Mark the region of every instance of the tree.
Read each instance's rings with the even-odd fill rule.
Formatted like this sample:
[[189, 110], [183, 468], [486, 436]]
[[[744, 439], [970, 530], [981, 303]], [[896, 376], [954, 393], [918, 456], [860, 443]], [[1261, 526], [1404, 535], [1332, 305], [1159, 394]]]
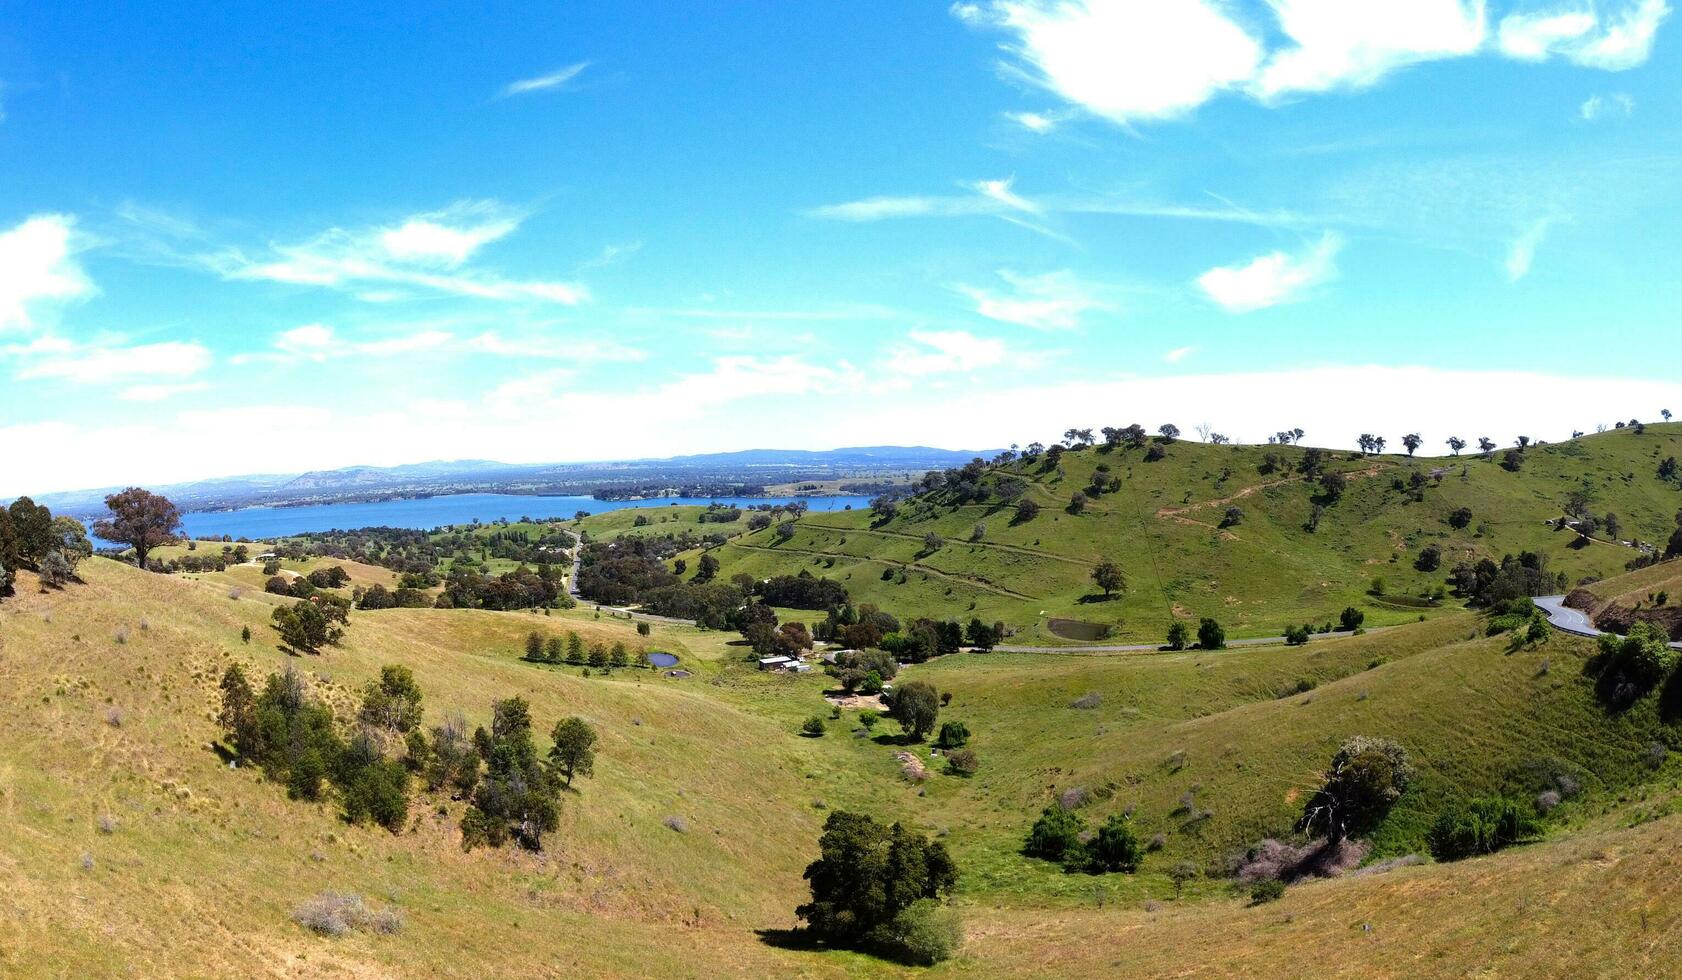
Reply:
[[542, 661], [544, 657], [545, 642], [542, 634], [536, 631], [531, 631], [525, 639], [525, 659], [532, 661]]
[[940, 550], [944, 545], [944, 539], [935, 532], [931, 531], [926, 533], [923, 540], [924, 552], [930, 554]]
[[1518, 472], [1522, 467], [1524, 460], [1524, 452], [1520, 449], [1508, 449], [1503, 453], [1501, 467], [1510, 472]]
[[1143, 849], [1131, 827], [1130, 819], [1125, 814], [1112, 814], [1099, 828], [1093, 838], [1085, 847], [1086, 869], [1092, 873], [1110, 873], [1119, 872], [1131, 874], [1137, 871], [1143, 853]]
[[810, 737], [822, 737], [826, 734], [827, 728], [825, 721], [820, 716], [814, 715], [804, 721], [800, 730], [801, 734]]
[[952, 749], [959, 748], [965, 745], [970, 737], [970, 733], [967, 727], [962, 721], [945, 721], [941, 726], [935, 746], [945, 749]]
[[1062, 863], [1067, 858], [1078, 853], [1083, 847], [1081, 837], [1085, 830], [1085, 823], [1078, 814], [1055, 805], [1044, 808], [1039, 818], [1031, 828], [1023, 848], [1025, 855]]
[[1199, 648], [1206, 650], [1215, 650], [1222, 649], [1226, 646], [1224, 630], [1218, 622], [1211, 618], [1203, 618], [1200, 622], [1198, 629]]
[[1159, 426], [1158, 431], [1160, 437], [1163, 442], [1170, 444], [1180, 437], [1181, 433], [1177, 426], [1170, 423]]
[[1107, 557], [1102, 559], [1095, 565], [1090, 574], [1092, 581], [1102, 590], [1106, 599], [1116, 592], [1125, 587], [1125, 576], [1120, 566], [1113, 560]]
[[1287, 627], [1284, 634], [1287, 645], [1303, 645], [1310, 641], [1311, 629], [1306, 625], [1292, 625]]
[[1416, 450], [1423, 444], [1423, 439], [1421, 435], [1417, 433], [1409, 433], [1404, 436], [1402, 442], [1410, 458], [1414, 455]]
[[1352, 632], [1360, 628], [1364, 620], [1364, 612], [1354, 607], [1346, 607], [1340, 615], [1340, 626], [1343, 631]]
[[922, 741], [934, 727], [939, 713], [939, 694], [931, 684], [921, 681], [912, 681], [896, 689], [888, 712], [889, 716], [899, 722], [906, 733], [914, 741]]
[[1460, 507], [1451, 512], [1447, 520], [1450, 527], [1458, 530], [1463, 529], [1470, 525], [1474, 515], [1469, 507]]
[[92, 555], [92, 546], [87, 536], [86, 528], [79, 520], [66, 516], [54, 517], [50, 526], [50, 551], [57, 551], [69, 564], [73, 572], [78, 563]]
[[1332, 470], [1322, 474], [1319, 482], [1322, 492], [1322, 496], [1330, 503], [1334, 503], [1339, 500], [1345, 491], [1348, 482], [1345, 474], [1340, 471]]
[[1452, 455], [1458, 457], [1463, 449], [1467, 446], [1466, 441], [1456, 436], [1451, 436], [1445, 441], [1451, 450]]
[[322, 608], [310, 600], [302, 600], [289, 607], [278, 607], [272, 612], [271, 617], [283, 643], [295, 650], [317, 654], [322, 646], [337, 643], [342, 631], [330, 623]]
[[561, 774], [566, 786], [570, 787], [575, 776], [592, 777], [595, 755], [594, 746], [597, 740], [597, 732], [581, 718], [575, 716], [557, 722], [551, 733], [553, 745], [549, 753], [549, 765]]
[[890, 827], [862, 814], [838, 810], [829, 814], [819, 840], [820, 856], [805, 869], [804, 877], [811, 889], [812, 899], [795, 910], [817, 936], [837, 945], [859, 945], [890, 940], [895, 952], [904, 953], [908, 945], [904, 942], [915, 924], [905, 918], [923, 901], [937, 901], [956, 887], [957, 869], [943, 845], [895, 824]]
[[420, 725], [423, 709], [423, 695], [409, 668], [399, 665], [384, 665], [379, 681], [370, 683], [365, 690], [360, 715], [362, 721], [372, 726], [394, 732], [405, 733], [416, 730]]
[[42, 585], [54, 588], [61, 588], [74, 577], [74, 569], [61, 552], [55, 550], [47, 553], [39, 564], [39, 575]]
[[135, 549], [138, 567], [146, 569], [149, 554], [152, 548], [172, 542], [181, 525], [180, 513], [176, 505], [161, 495], [136, 487], [105, 497], [105, 505], [113, 517], [95, 522], [94, 533], [100, 538], [129, 545]]
[[1496, 443], [1486, 435], [1478, 439], [1479, 450], [1487, 457], [1489, 456], [1496, 447]]
[[1189, 627], [1182, 621], [1176, 620], [1170, 626], [1167, 633], [1167, 645], [1170, 650], [1184, 650], [1189, 640]]
[[1413, 771], [1406, 752], [1398, 743], [1387, 739], [1358, 736], [1344, 742], [1332, 760], [1324, 785], [1307, 804], [1300, 826], [1309, 833], [1324, 832], [1332, 842], [1368, 833], [1377, 827], [1411, 782]]
[[1024, 498], [1017, 503], [1013, 523], [1020, 524], [1032, 521], [1038, 514], [1040, 510], [1039, 504], [1032, 499]]
[[1088, 500], [1087, 496], [1083, 492], [1077, 491], [1072, 494], [1067, 510], [1070, 514], [1079, 515], [1085, 511]]
[[521, 846], [534, 851], [542, 850], [542, 835], [559, 825], [559, 786], [549, 771], [540, 763], [532, 740], [529, 704], [521, 697], [494, 702], [492, 728], [476, 730], [473, 741], [486, 765], [485, 774], [474, 791], [470, 807], [462, 820], [463, 846], [466, 851], [480, 845], [499, 847], [512, 837]]
[[694, 580], [698, 582], [709, 582], [715, 577], [720, 568], [720, 562], [713, 554], [703, 554], [697, 564], [697, 570]]

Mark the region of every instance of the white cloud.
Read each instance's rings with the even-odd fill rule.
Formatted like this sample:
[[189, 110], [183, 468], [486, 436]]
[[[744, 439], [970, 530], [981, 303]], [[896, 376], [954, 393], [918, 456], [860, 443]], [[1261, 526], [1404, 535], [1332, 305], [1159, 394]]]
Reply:
[[1592, 122], [1604, 117], [1618, 116], [1627, 118], [1633, 114], [1635, 104], [1633, 97], [1626, 93], [1615, 93], [1605, 96], [1595, 95], [1584, 101], [1579, 108], [1579, 118], [1586, 122]]
[[274, 353], [242, 354], [230, 359], [237, 364], [265, 361], [280, 363], [301, 359], [319, 362], [346, 357], [390, 357], [405, 354], [435, 351], [451, 345], [456, 338], [451, 332], [435, 329], [420, 329], [408, 333], [357, 340], [344, 339], [332, 326], [319, 323], [310, 323], [286, 330], [276, 336], [273, 343]]
[[1532, 223], [1511, 242], [1505, 262], [1505, 266], [1509, 280], [1515, 282], [1528, 275], [1536, 252], [1552, 223], [1552, 219], [1543, 218]]
[[1060, 119], [1053, 114], [1032, 112], [1014, 112], [1006, 113], [1006, 117], [1022, 127], [1034, 133], [1041, 134], [1049, 133], [1059, 125]]
[[647, 356], [643, 351], [614, 342], [574, 337], [525, 337], [509, 340], [496, 331], [486, 331], [466, 341], [461, 348], [467, 352], [510, 357], [570, 360], [583, 363], [624, 362], [642, 361]]
[[[1422, 62], [1491, 53], [1523, 61], [1541, 61], [1557, 54], [1590, 69], [1623, 70], [1643, 63], [1650, 57], [1654, 36], [1670, 11], [1666, 0], [1612, 0], [1618, 10], [1602, 16], [1592, 6], [1574, 5], [1548, 12], [1511, 14], [1501, 21], [1492, 45], [1484, 0], [1186, 0], [995, 0], [954, 5], [953, 14], [968, 24], [1004, 30], [1013, 37], [1007, 48], [1017, 59], [1007, 69], [1093, 115], [1124, 125], [1179, 118], [1222, 94], [1243, 94], [1270, 105], [1291, 95], [1373, 85], [1399, 69]], [[1050, 128], [1054, 118], [1042, 113], [1017, 113], [1010, 116], [1037, 133]]]
[[1195, 346], [1184, 346], [1172, 349], [1164, 353], [1163, 360], [1167, 363], [1176, 364], [1193, 354], [1199, 349]]
[[0, 233], [0, 332], [13, 329], [30, 330], [38, 326], [37, 319], [44, 307], [86, 298], [96, 291], [75, 257], [79, 250], [73, 217], [60, 214], [41, 214], [29, 218], [13, 228]]
[[579, 75], [590, 65], [589, 61], [576, 63], [543, 75], [516, 81], [506, 86], [501, 93], [502, 97], [506, 97], [559, 88]]
[[513, 301], [526, 300], [573, 305], [587, 299], [587, 291], [577, 284], [555, 281], [516, 281], [460, 267], [482, 247], [515, 231], [522, 218], [494, 201], [465, 201], [441, 210], [414, 215], [393, 226], [351, 230], [333, 228], [301, 243], [271, 245], [266, 256], [251, 258], [236, 250], [205, 257], [202, 261], [228, 279], [257, 280], [348, 290], [368, 301], [389, 301], [403, 296], [389, 287], [408, 287], [485, 300]]
[[1070, 0], [1053, 4], [1036, 0], [1002, 0], [982, 9], [971, 5], [964, 20], [992, 22], [1016, 33], [1014, 51], [1027, 66], [1025, 74], [1039, 85], [1100, 116], [1119, 122], [1173, 118], [1189, 112], [1221, 91], [1242, 84], [1254, 76], [1263, 56], [1261, 44], [1207, 0]]
[[1577, 43], [1596, 28], [1598, 19], [1592, 10], [1582, 9], [1536, 14], [1511, 14], [1500, 22], [1497, 34], [1498, 49], [1507, 57], [1524, 61], [1543, 61], [1562, 46]]
[[1342, 246], [1341, 237], [1328, 231], [1317, 244], [1298, 254], [1275, 251], [1256, 258], [1245, 264], [1211, 269], [1198, 278], [1198, 284], [1210, 299], [1231, 313], [1244, 313], [1294, 301], [1314, 286], [1335, 278], [1337, 272], [1335, 259]]
[[1042, 330], [1059, 330], [1077, 328], [1084, 313], [1106, 307], [1068, 270], [1027, 277], [1002, 269], [999, 274], [1014, 290], [1008, 295], [972, 287], [959, 287], [959, 291], [974, 300], [978, 314], [989, 319]]
[[1528, 61], [1542, 61], [1557, 55], [1583, 67], [1612, 71], [1626, 70], [1643, 64], [1649, 59], [1657, 30], [1671, 12], [1666, 0], [1628, 0], [1617, 15], [1602, 17], [1594, 7], [1569, 7], [1546, 13], [1509, 15], [1501, 21], [1498, 30], [1498, 47], [1508, 57]]
[[908, 335], [914, 346], [905, 346], [890, 352], [887, 368], [897, 374], [916, 377], [955, 373], [967, 373], [1005, 363], [1009, 353], [1003, 341], [992, 338], [981, 338], [964, 331], [914, 331]]
[[72, 352], [35, 362], [19, 371], [17, 376], [20, 380], [53, 379], [85, 384], [96, 384], [136, 377], [161, 378], [182, 378], [196, 375], [211, 366], [212, 358], [209, 349], [198, 343], [172, 341], [125, 347], [94, 347], [78, 348]]
[[1015, 193], [1012, 189], [1014, 177], [1002, 179], [978, 181], [973, 187], [984, 197], [997, 202], [1008, 209], [1037, 214], [1041, 210], [1039, 206]]
[[119, 398], [127, 401], [152, 403], [166, 400], [179, 395], [207, 389], [209, 384], [202, 382], [179, 384], [147, 384], [130, 386], [121, 390], [118, 394]]
[[1296, 44], [1273, 54], [1250, 87], [1263, 100], [1294, 93], [1371, 85], [1394, 70], [1418, 62], [1474, 54], [1482, 44], [1485, 32], [1483, 0], [1408, 0], [1402, 4], [1393, 0], [1268, 0], [1284, 33]]

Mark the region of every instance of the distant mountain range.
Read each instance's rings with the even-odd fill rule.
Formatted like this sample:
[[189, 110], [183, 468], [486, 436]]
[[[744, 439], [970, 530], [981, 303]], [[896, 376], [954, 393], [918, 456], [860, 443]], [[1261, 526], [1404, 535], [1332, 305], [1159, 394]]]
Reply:
[[[510, 464], [487, 460], [441, 460], [385, 467], [357, 466], [292, 474], [254, 474], [151, 487], [190, 511], [216, 510], [258, 505], [283, 506], [478, 492], [533, 494], [605, 494], [621, 496], [677, 490], [707, 495], [727, 492], [751, 495], [777, 484], [846, 481], [861, 493], [927, 470], [960, 465], [979, 455], [990, 456], [996, 451], [958, 451], [919, 446], [869, 446], [816, 451], [761, 449], [660, 458], [576, 463]], [[109, 487], [38, 495], [35, 499], [53, 510], [81, 516], [103, 513], [103, 497], [122, 488]]]

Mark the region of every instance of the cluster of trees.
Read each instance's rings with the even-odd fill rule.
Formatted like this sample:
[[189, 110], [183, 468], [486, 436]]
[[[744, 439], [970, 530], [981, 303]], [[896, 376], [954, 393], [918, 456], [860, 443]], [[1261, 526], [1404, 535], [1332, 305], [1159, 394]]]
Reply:
[[954, 915], [939, 902], [957, 885], [958, 869], [942, 844], [895, 824], [889, 826], [862, 814], [837, 810], [828, 815], [819, 841], [820, 857], [807, 867], [803, 876], [810, 886], [812, 899], [795, 910], [813, 935], [833, 945], [867, 950], [912, 964], [931, 965], [949, 957], [961, 939], [961, 929]]
[[[436, 576], [436, 570], [450, 555], [460, 553], [460, 548], [451, 533], [442, 534], [437, 542], [427, 531], [380, 526], [367, 528], [304, 533], [276, 543], [276, 552], [285, 558], [299, 560], [314, 557], [348, 560], [385, 567], [401, 574]], [[445, 540], [452, 542], [447, 547], [438, 542]]]
[[1415, 773], [1405, 749], [1393, 740], [1357, 735], [1345, 741], [1333, 758], [1322, 786], [1306, 804], [1298, 828], [1312, 836], [1323, 836], [1334, 844], [1349, 838], [1367, 836], [1381, 823], [1412, 782]]
[[849, 601], [847, 590], [841, 583], [827, 578], [815, 577], [808, 571], [802, 570], [796, 575], [776, 576], [754, 583], [753, 594], [766, 604], [779, 607], [809, 610], [833, 610], [846, 606]]
[[611, 646], [598, 642], [587, 645], [576, 632], [568, 631], [563, 641], [562, 636], [533, 631], [525, 639], [524, 659], [530, 662], [552, 664], [567, 664], [605, 670], [635, 666], [649, 666], [641, 650], [634, 658], [624, 642], [615, 642]]
[[1540, 823], [1529, 806], [1504, 797], [1476, 798], [1454, 805], [1440, 813], [1428, 834], [1427, 841], [1433, 856], [1442, 861], [1450, 861], [1494, 852], [1537, 836], [1540, 831]]
[[319, 653], [323, 646], [339, 644], [349, 620], [351, 601], [345, 597], [319, 592], [290, 606], [276, 607], [270, 616], [284, 646], [301, 652]]
[[74, 578], [76, 566], [93, 552], [85, 528], [78, 520], [65, 516], [54, 517], [48, 508], [26, 496], [17, 498], [7, 508], [0, 508], [0, 596], [11, 594], [16, 570], [27, 569], [37, 572], [45, 587], [61, 587]]
[[353, 599], [358, 609], [375, 610], [395, 608], [423, 608], [433, 606], [434, 600], [422, 589], [411, 587], [402, 587], [392, 590], [381, 584], [377, 583], [364, 589], [358, 588], [353, 593]]
[[[1201, 649], [1210, 650], [1225, 649], [1226, 639], [1224, 628], [1219, 622], [1211, 618], [1205, 617], [1199, 621], [1196, 633], [1197, 646]], [[1178, 651], [1186, 649], [1192, 638], [1191, 628], [1184, 622], [1177, 620], [1170, 625], [1166, 639], [1166, 649]]]
[[525, 609], [565, 607], [571, 604], [564, 587], [564, 571], [560, 566], [545, 564], [533, 568], [523, 565], [512, 571], [494, 577], [469, 569], [453, 567], [443, 583], [443, 592], [436, 601], [438, 608], [475, 608], [506, 611]]
[[1599, 652], [1592, 666], [1597, 674], [1596, 690], [1602, 699], [1618, 709], [1627, 708], [1649, 692], [1677, 677], [1678, 651], [1668, 646], [1670, 638], [1662, 628], [1651, 622], [1640, 620], [1631, 625], [1628, 635], [1601, 634], [1599, 638]]
[[1076, 812], [1056, 804], [1046, 807], [1030, 830], [1022, 851], [1028, 856], [1060, 863], [1069, 871], [1096, 874], [1120, 872], [1130, 874], [1137, 871], [1143, 858], [1144, 849], [1133, 831], [1130, 816], [1124, 813], [1113, 814], [1093, 833], [1089, 831], [1085, 820]]
[[1455, 565], [1449, 580], [1458, 594], [1475, 606], [1490, 607], [1517, 599], [1546, 594], [1564, 588], [1564, 575], [1549, 573], [1547, 556], [1541, 553], [1526, 551], [1517, 556], [1505, 555], [1499, 564], [1487, 558], [1474, 563], [1462, 562]]
[[189, 553], [166, 561], [149, 559], [148, 566], [150, 570], [173, 574], [182, 572], [191, 573], [220, 572], [232, 565], [242, 564], [249, 559], [249, 548], [246, 544], [234, 545], [224, 544], [220, 552], [202, 555], [193, 553], [197, 542], [189, 542]]
[[276, 574], [268, 578], [265, 584], [265, 591], [272, 594], [291, 596], [297, 598], [310, 598], [322, 590], [339, 589], [349, 583], [350, 579], [347, 571], [340, 565], [315, 569], [306, 575], [289, 578]]
[[222, 675], [220, 721], [238, 758], [259, 767], [297, 799], [320, 800], [329, 786], [338, 790], [346, 818], [353, 823], [373, 821], [396, 833], [405, 826], [414, 778], [430, 790], [470, 801], [462, 823], [463, 847], [500, 846], [512, 840], [532, 850], [541, 850], [543, 834], [557, 826], [561, 791], [577, 777], [593, 775], [597, 733], [585, 720], [573, 717], [555, 723], [547, 759], [537, 757], [528, 703], [517, 697], [493, 703], [491, 728], [478, 727], [470, 737], [460, 715], [452, 714], [428, 734], [422, 725], [424, 696], [407, 667], [384, 666], [378, 681], [368, 684], [348, 738], [327, 704], [311, 696], [301, 675], [290, 667], [268, 677], [261, 693], [255, 692], [237, 664]]

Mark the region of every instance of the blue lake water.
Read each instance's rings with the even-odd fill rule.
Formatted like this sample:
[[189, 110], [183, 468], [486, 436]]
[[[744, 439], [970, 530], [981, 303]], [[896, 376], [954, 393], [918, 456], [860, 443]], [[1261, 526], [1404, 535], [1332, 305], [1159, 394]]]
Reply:
[[679, 659], [676, 655], [664, 652], [652, 652], [645, 655], [651, 665], [657, 668], [667, 668], [675, 666], [678, 663]]
[[225, 512], [194, 512], [183, 515], [183, 526], [191, 537], [204, 539], [228, 536], [261, 539], [304, 532], [384, 526], [429, 530], [447, 524], [488, 523], [501, 519], [516, 520], [523, 516], [535, 518], [571, 518], [578, 512], [595, 513], [632, 508], [649, 508], [716, 503], [748, 509], [764, 504], [788, 504], [802, 500], [813, 512], [868, 508], [870, 498], [861, 496], [809, 497], [767, 497], [667, 498], [640, 500], [604, 501], [585, 496], [539, 496], [500, 494], [462, 494], [426, 498], [289, 507], [257, 507]]

